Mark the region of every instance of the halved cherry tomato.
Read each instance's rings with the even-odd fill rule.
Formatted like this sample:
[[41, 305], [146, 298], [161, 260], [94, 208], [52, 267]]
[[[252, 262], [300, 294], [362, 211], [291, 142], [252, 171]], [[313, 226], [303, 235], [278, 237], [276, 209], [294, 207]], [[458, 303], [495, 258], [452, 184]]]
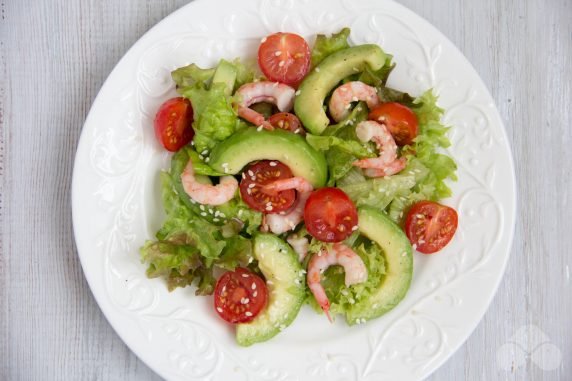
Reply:
[[229, 271], [223, 274], [217, 282], [214, 293], [214, 303], [217, 313], [225, 320], [230, 323], [243, 323], [251, 321], [256, 317], [265, 306], [267, 301], [267, 287], [264, 281], [260, 277], [246, 269], [238, 267], [233, 271]]
[[192, 127], [193, 117], [193, 110], [189, 100], [181, 97], [177, 97], [168, 100], [161, 105], [155, 117], [154, 122], [155, 136], [168, 151], [175, 152], [190, 142], [194, 135], [194, 131]]
[[322, 188], [313, 192], [308, 199], [305, 205], [304, 214], [304, 220], [308, 231], [312, 236], [321, 241], [328, 242], [338, 242], [343, 240], [350, 236], [357, 228], [358, 217], [356, 207], [349, 197], [340, 188]]
[[268, 120], [269, 123], [276, 128], [287, 130], [301, 135], [305, 135], [305, 131], [302, 127], [300, 120], [293, 114], [285, 112], [280, 112], [282, 113], [277, 113], [271, 116]]
[[405, 227], [405, 231], [411, 243], [416, 245], [416, 250], [425, 254], [431, 254], [440, 250], [449, 243], [456, 231], [458, 223], [458, 216], [456, 211], [449, 207], [430, 201], [421, 201], [412, 206], [406, 218]]
[[265, 76], [271, 81], [275, 81], [287, 84], [296, 87], [306, 75], [309, 72], [311, 55], [309, 46], [301, 36], [291, 33], [275, 33], [263, 39], [258, 51], [258, 62], [261, 69]]
[[288, 190], [270, 194], [265, 192], [263, 186], [280, 179], [286, 179], [294, 177], [289, 167], [280, 162], [276, 161], [263, 160], [251, 165], [243, 172], [242, 179], [239, 186], [242, 199], [252, 208], [258, 211], [269, 213], [277, 213], [289, 209], [294, 203], [296, 196], [295, 190]]
[[382, 104], [370, 112], [368, 118], [384, 124], [387, 126], [395, 141], [400, 146], [412, 144], [414, 138], [418, 135], [418, 121], [414, 112], [408, 107], [396, 102], [390, 102]]

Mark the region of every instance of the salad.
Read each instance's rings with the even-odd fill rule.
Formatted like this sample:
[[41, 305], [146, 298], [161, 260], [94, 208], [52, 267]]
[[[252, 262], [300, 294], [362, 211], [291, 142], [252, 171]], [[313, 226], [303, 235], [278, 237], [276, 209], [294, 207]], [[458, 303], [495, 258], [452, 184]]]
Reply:
[[224, 321], [236, 325], [237, 344], [245, 346], [270, 339], [289, 326], [305, 303], [331, 320], [342, 314], [349, 325], [365, 323], [391, 310], [406, 296], [412, 278], [414, 250], [426, 254], [438, 252], [452, 239], [457, 227], [457, 211], [436, 202], [452, 194], [446, 180], [455, 180], [456, 163], [440, 149], [449, 145], [446, 128], [440, 121], [443, 111], [431, 89], [417, 97], [386, 86], [388, 78], [395, 66], [390, 55], [374, 44], [350, 46], [348, 27], [330, 36], [318, 35], [312, 49], [302, 37], [292, 33], [276, 33], [261, 39], [256, 65], [245, 62], [221, 60], [216, 67], [205, 69], [193, 64], [173, 70], [172, 77], [180, 96], [166, 101], [158, 110], [154, 124], [156, 137], [165, 149], [173, 152], [170, 170], [161, 172], [162, 198], [166, 218], [154, 241], [147, 241], [140, 251], [149, 277], [164, 277], [169, 290], [196, 284], [196, 295], [213, 297], [213, 308]]

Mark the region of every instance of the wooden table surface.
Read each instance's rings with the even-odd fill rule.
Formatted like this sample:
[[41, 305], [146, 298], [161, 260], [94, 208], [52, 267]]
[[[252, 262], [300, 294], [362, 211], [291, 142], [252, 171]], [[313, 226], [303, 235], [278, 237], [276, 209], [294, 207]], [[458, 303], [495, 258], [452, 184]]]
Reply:
[[[187, 0], [110, 0], [106, 1], [2, 0], [0, 14], [0, 380], [159, 380], [158, 376], [132, 354], [103, 317], [85, 281], [74, 244], [70, 203], [70, 187], [73, 161], [82, 125], [92, 102], [108, 73], [131, 45], [156, 22], [183, 5]], [[470, 60], [491, 91], [506, 125], [515, 160], [519, 191], [516, 236], [504, 280], [485, 317], [465, 344], [429, 379], [442, 380], [572, 380], [572, 297], [570, 276], [572, 237], [572, 182], [572, 0], [402, 0], [404, 4], [426, 18], [451, 39]]]

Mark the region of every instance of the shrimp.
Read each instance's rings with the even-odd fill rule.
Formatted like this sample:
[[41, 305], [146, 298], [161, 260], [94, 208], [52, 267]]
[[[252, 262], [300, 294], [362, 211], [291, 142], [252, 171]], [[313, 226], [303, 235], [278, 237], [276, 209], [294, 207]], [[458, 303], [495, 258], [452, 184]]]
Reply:
[[368, 276], [367, 269], [362, 259], [349, 247], [341, 243], [335, 243], [330, 251], [323, 249], [312, 257], [308, 263], [307, 284], [318, 303], [330, 321], [332, 320], [329, 314], [330, 303], [323, 287], [320, 282], [322, 273], [329, 267], [333, 265], [340, 265], [344, 268], [345, 274], [345, 285], [348, 286], [367, 281]]
[[203, 184], [197, 181], [194, 174], [194, 168], [190, 159], [181, 175], [182, 186], [191, 199], [201, 204], [212, 205], [220, 205], [227, 202], [233, 198], [238, 188], [238, 181], [232, 176], [224, 176], [220, 178], [220, 182], [216, 185], [208, 184]]
[[352, 102], [365, 101], [370, 110], [380, 105], [380, 101], [377, 93], [377, 89], [362, 82], [358, 81], [353, 81], [340, 86], [332, 93], [329, 104], [329, 110], [332, 117], [337, 123], [347, 117], [350, 113], [349, 109]]
[[380, 153], [378, 157], [362, 159], [354, 162], [353, 165], [364, 169], [365, 175], [369, 177], [374, 177], [389, 176], [397, 173], [404, 169], [407, 163], [405, 158], [397, 158], [397, 145], [391, 134], [385, 125], [374, 121], [365, 121], [359, 123], [356, 128], [356, 134], [359, 140], [363, 142], [374, 141]]
[[235, 93], [239, 95], [240, 101], [238, 104], [238, 115], [242, 118], [252, 123], [256, 126], [261, 126], [266, 129], [272, 130], [273, 126], [265, 120], [263, 115], [249, 108], [253, 104], [261, 102], [267, 102], [274, 103], [281, 112], [287, 112], [291, 110], [293, 106], [295, 95], [295, 90], [290, 86], [276, 82], [265, 81], [263, 82], [255, 82], [242, 85]]
[[263, 190], [268, 193], [278, 192], [291, 189], [296, 189], [298, 193], [298, 197], [293, 206], [290, 210], [284, 214], [267, 214], [265, 217], [262, 229], [268, 229], [275, 234], [281, 234], [294, 229], [303, 219], [304, 209], [306, 202], [312, 191], [313, 187], [308, 181], [301, 177], [291, 177], [293, 178], [278, 180], [264, 186]]
[[287, 237], [287, 241], [298, 255], [300, 263], [302, 262], [306, 256], [308, 251], [309, 243], [307, 238], [303, 236], [301, 237], [295, 234], [292, 234]]

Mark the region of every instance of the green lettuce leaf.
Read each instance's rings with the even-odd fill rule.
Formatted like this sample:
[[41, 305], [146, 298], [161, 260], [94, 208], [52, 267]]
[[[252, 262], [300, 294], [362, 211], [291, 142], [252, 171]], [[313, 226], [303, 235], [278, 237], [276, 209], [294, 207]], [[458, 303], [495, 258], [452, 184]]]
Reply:
[[192, 87], [196, 85], [207, 87], [210, 82], [211, 81], [216, 69], [215, 68], [203, 69], [195, 64], [190, 64], [190, 65], [183, 67], [177, 69], [171, 72], [171, 76], [177, 87], [178, 88]]
[[237, 235], [227, 240], [227, 245], [221, 256], [215, 263], [219, 267], [229, 270], [233, 270], [239, 266], [246, 266], [253, 262], [253, 246], [251, 240]]
[[318, 35], [311, 53], [311, 59], [312, 67], [314, 67], [320, 63], [324, 59], [331, 54], [336, 52], [350, 47], [348, 40], [350, 33], [350, 28], [343, 28], [340, 32], [333, 34], [329, 37], [322, 34]]
[[219, 142], [226, 139], [236, 131], [239, 124], [239, 119], [232, 106], [230, 97], [226, 95], [224, 83], [215, 83], [208, 90], [200, 85], [188, 87], [178, 89], [182, 95], [190, 100], [193, 107], [194, 117], [193, 127], [195, 134], [193, 141], [198, 152], [209, 151]]
[[359, 75], [358, 80], [376, 88], [383, 88], [386, 84], [389, 76], [391, 72], [392, 72], [396, 65], [395, 63], [392, 63], [393, 56], [388, 54], [385, 62], [383, 67], [376, 71], [372, 70], [368, 65], [364, 65], [364, 71]]
[[359, 158], [372, 157], [376, 156], [370, 150], [360, 142], [356, 140], [347, 140], [334, 136], [322, 136], [307, 134], [306, 137], [306, 141], [315, 149], [321, 151], [327, 151], [335, 147], [344, 152]]

